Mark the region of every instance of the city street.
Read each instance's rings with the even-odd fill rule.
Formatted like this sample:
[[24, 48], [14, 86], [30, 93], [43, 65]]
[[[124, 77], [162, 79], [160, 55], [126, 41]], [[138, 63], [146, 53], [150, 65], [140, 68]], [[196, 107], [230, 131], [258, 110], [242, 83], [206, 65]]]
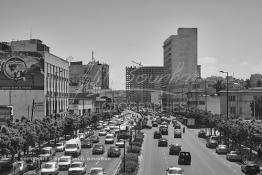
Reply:
[[142, 155], [142, 163], [139, 175], [165, 174], [165, 170], [169, 167], [177, 166], [182, 168], [184, 170], [184, 174], [193, 174], [224, 175], [238, 175], [242, 174], [240, 165], [236, 163], [227, 161], [225, 155], [217, 155], [214, 149], [210, 149], [206, 148], [205, 144], [205, 140], [197, 138], [197, 134], [198, 130], [192, 129], [186, 129], [185, 135], [183, 134], [182, 138], [173, 138], [174, 128], [170, 123], [169, 128], [169, 135], [167, 136], [164, 135], [163, 137], [168, 139], [168, 144], [173, 144], [177, 143], [182, 145], [182, 151], [189, 151], [192, 157], [192, 161], [191, 165], [178, 165], [178, 156], [173, 155], [169, 155], [169, 147], [158, 147], [158, 139], [153, 139], [153, 135], [154, 131], [158, 130], [158, 127], [154, 127], [150, 130], [144, 130], [146, 137], [144, 144]]

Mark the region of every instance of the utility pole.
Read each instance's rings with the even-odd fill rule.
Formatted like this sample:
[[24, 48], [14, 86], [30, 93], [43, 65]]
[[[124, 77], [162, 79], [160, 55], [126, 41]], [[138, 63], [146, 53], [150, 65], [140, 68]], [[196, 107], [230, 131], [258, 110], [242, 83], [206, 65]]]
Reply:
[[205, 80], [205, 111], [207, 114], [207, 91], [206, 82], [206, 78]]

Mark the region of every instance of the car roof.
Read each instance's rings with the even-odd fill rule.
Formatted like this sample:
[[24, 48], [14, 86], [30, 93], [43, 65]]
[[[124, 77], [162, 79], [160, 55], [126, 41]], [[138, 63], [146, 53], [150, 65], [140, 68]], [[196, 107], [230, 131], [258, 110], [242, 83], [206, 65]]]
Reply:
[[182, 168], [178, 167], [170, 167], [167, 169], [172, 170], [182, 170]]
[[91, 171], [92, 170], [103, 170], [103, 168], [101, 167], [93, 167], [89, 170]]
[[73, 158], [70, 156], [62, 156], [59, 158]]
[[84, 162], [79, 161], [76, 161], [72, 162], [72, 164], [83, 164]]
[[47, 162], [44, 164], [53, 164], [51, 165], [56, 164], [57, 164], [57, 162]]
[[49, 150], [53, 148], [51, 147], [46, 147], [42, 148], [42, 150]]

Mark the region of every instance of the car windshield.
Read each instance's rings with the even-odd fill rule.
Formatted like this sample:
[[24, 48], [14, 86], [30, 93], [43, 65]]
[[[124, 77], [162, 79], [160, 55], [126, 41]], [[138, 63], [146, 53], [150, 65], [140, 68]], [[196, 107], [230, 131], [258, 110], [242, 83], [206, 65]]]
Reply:
[[185, 157], [190, 156], [190, 153], [180, 153], [180, 157], [181, 156]]
[[93, 169], [92, 171], [91, 169], [90, 175], [102, 175], [103, 173], [104, 172], [100, 169]]
[[94, 149], [95, 148], [98, 149], [102, 149], [104, 147], [101, 145], [95, 145]]
[[44, 167], [45, 169], [49, 169], [53, 168], [53, 164], [45, 164]]
[[181, 170], [169, 170], [169, 174], [182, 174], [184, 172]]
[[115, 136], [107, 135], [106, 138], [113, 138]]
[[66, 144], [66, 148], [76, 148], [78, 146], [75, 144]]
[[82, 163], [72, 163], [74, 164], [70, 164], [72, 165], [69, 167], [74, 168], [82, 167]]
[[49, 154], [50, 153], [49, 150], [41, 150], [41, 154]]
[[59, 146], [63, 146], [63, 143], [57, 143], [56, 146], [58, 147]]
[[238, 154], [238, 152], [236, 151], [231, 151], [231, 154]]
[[59, 162], [68, 162], [69, 160], [69, 158], [61, 158], [60, 157]]

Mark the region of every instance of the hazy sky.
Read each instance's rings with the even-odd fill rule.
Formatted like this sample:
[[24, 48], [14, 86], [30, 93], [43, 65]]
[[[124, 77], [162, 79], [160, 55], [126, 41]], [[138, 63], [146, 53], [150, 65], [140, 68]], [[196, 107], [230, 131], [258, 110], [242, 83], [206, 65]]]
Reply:
[[114, 89], [125, 89], [125, 67], [133, 65], [132, 60], [139, 62], [146, 66], [150, 66], [163, 65], [163, 41], [169, 36], [176, 33], [179, 27], [198, 27], [198, 64], [202, 64], [202, 77], [213, 75], [222, 75], [219, 70], [227, 71], [232, 75], [238, 78], [247, 78], [254, 73], [262, 73], [262, 0], [191, 0], [102, 0], [70, 0], [51, 1], [23, 0], [16, 1], [8, 0], [4, 1], [0, 0], [0, 41], [10, 41], [13, 39], [30, 39], [30, 28], [32, 28], [32, 38], [40, 39], [51, 48], [51, 53], [63, 58], [70, 56], [74, 57], [74, 61], [82, 60], [86, 63], [91, 60], [91, 53], [94, 49], [96, 60], [110, 64], [110, 83]]

